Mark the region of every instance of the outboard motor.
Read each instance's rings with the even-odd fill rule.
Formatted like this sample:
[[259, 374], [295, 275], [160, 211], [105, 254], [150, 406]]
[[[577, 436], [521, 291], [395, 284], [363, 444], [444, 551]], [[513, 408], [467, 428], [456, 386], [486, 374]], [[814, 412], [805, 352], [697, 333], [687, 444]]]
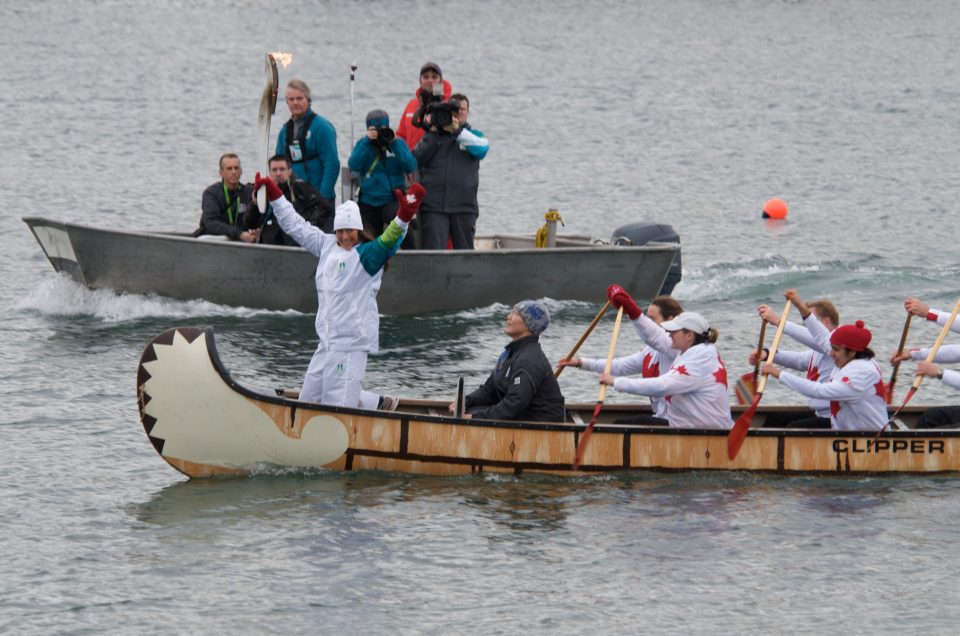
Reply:
[[[621, 226], [614, 231], [611, 240], [612, 245], [628, 245], [641, 246], [651, 242], [657, 242], [680, 243], [680, 238], [671, 225], [639, 222]], [[672, 293], [673, 288], [680, 282], [682, 276], [681, 259], [681, 253], [678, 249], [659, 294], [663, 295]]]

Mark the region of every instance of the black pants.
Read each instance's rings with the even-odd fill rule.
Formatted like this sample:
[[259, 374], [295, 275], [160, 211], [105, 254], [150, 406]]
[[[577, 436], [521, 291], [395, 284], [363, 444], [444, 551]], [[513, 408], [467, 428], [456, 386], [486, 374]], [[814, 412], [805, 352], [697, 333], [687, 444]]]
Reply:
[[782, 413], [772, 412], [767, 414], [763, 428], [792, 428], [831, 429], [831, 418], [811, 417], [806, 413], [799, 412], [786, 412]]
[[447, 247], [448, 239], [452, 239], [453, 249], [474, 249], [474, 242], [477, 214], [468, 213], [458, 214], [449, 214], [437, 212], [427, 212], [421, 211], [420, 215], [423, 231], [421, 249], [428, 249], [441, 250]]
[[669, 426], [668, 420], [650, 415], [642, 414], [631, 418], [625, 418], [614, 420], [614, 424], [633, 424], [651, 426]]
[[[374, 238], [378, 237], [384, 230], [391, 220], [395, 218], [399, 205], [395, 200], [383, 205], [375, 206], [360, 202], [359, 205], [364, 230]], [[401, 249], [415, 249], [414, 236], [414, 225], [417, 221], [414, 219], [401, 245]]]
[[916, 425], [917, 429], [944, 428], [955, 428], [960, 427], [960, 406], [952, 406], [948, 407], [935, 407], [928, 410], [920, 416]]

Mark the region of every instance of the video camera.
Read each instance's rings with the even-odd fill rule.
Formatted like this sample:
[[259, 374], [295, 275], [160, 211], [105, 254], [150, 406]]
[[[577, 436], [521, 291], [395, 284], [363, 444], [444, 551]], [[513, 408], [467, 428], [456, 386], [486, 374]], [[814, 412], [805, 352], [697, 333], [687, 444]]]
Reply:
[[431, 103], [428, 108], [427, 113], [431, 115], [431, 126], [435, 126], [439, 130], [444, 129], [452, 124], [454, 115], [459, 111], [460, 105], [455, 99], [447, 102]]

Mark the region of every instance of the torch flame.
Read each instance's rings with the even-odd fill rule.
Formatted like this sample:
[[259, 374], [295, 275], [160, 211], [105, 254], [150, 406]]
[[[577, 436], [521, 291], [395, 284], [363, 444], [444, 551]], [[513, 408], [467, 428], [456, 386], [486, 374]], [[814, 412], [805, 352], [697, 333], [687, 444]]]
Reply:
[[281, 64], [284, 69], [292, 62], [292, 54], [288, 53], [278, 52], [272, 52], [268, 54], [278, 63]]

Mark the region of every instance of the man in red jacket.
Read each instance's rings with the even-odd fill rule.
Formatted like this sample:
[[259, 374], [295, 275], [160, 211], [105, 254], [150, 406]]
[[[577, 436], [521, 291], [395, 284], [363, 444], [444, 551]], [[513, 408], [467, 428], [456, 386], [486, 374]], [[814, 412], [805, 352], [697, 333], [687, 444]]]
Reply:
[[423, 136], [425, 131], [414, 120], [414, 116], [421, 107], [432, 100], [438, 101], [447, 101], [452, 93], [452, 87], [447, 81], [443, 79], [440, 67], [432, 62], [427, 62], [420, 69], [420, 85], [415, 95], [407, 104], [400, 118], [396, 133], [396, 137], [404, 140], [409, 149], [413, 149]]

